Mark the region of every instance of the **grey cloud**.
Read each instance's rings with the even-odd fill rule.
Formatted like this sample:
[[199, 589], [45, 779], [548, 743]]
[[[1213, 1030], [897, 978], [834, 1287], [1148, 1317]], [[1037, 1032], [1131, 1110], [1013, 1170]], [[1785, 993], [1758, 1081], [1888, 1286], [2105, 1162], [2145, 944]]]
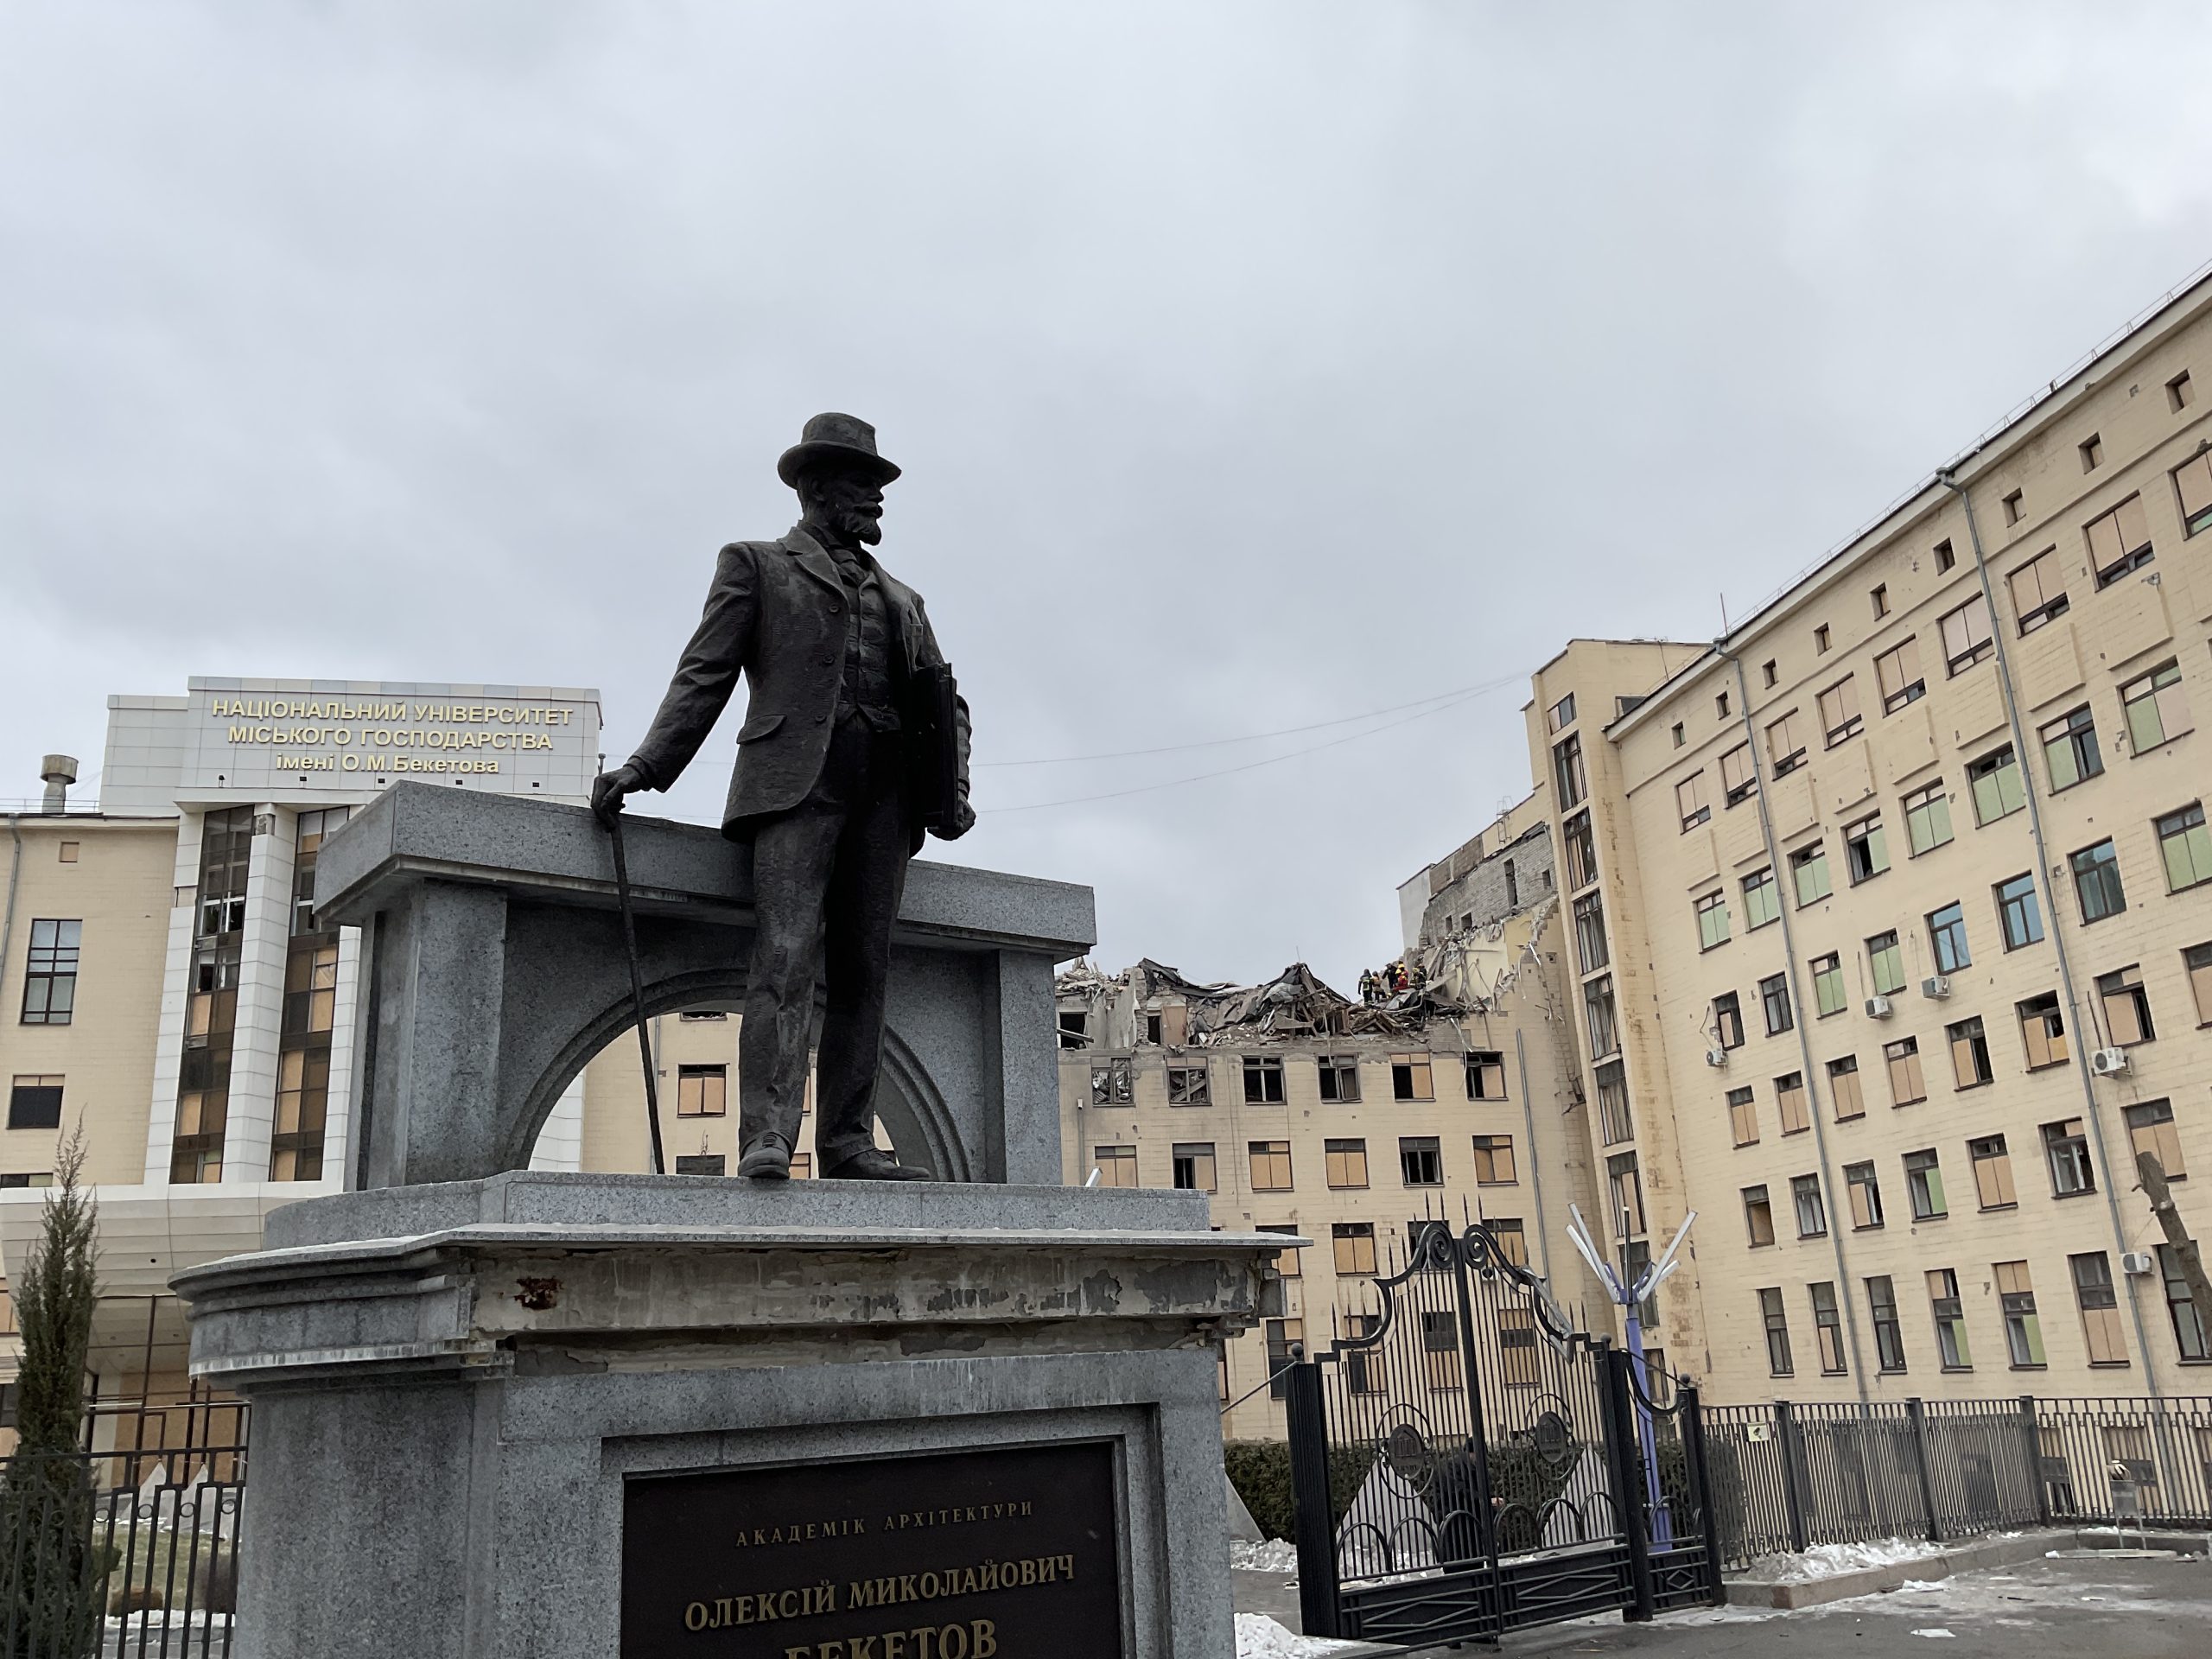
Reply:
[[[97, 755], [107, 691], [175, 691], [194, 671], [600, 684], [617, 751], [641, 730], [723, 539], [778, 533], [792, 516], [771, 462], [810, 412], [851, 408], [909, 470], [892, 493], [886, 560], [923, 589], [976, 708], [982, 759], [1092, 753], [1301, 724], [1529, 669], [1572, 633], [1704, 635], [1778, 585], [2202, 257], [2212, 132], [2194, 80], [2212, 34], [2200, 7], [1076, 6], [18, 4], [0, 53], [0, 546], [10, 622], [0, 796], [29, 792], [44, 749]], [[959, 857], [1096, 883], [1109, 963], [1147, 952], [1198, 976], [1257, 979], [1300, 955], [1340, 984], [1395, 949], [1394, 884], [1526, 787], [1518, 694], [1510, 690], [1356, 744], [1186, 788], [993, 820], [989, 808], [1127, 787], [1312, 741], [982, 775], [984, 823]], [[671, 808], [709, 814], [729, 748], [718, 741]]]

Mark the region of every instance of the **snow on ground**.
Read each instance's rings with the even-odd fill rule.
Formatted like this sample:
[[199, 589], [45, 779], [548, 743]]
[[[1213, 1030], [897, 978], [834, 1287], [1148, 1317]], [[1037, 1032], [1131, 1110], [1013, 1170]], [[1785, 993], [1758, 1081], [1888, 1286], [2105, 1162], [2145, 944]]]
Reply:
[[1761, 1581], [1805, 1582], [1823, 1580], [1853, 1572], [1923, 1560], [1942, 1554], [1942, 1546], [1925, 1541], [1893, 1538], [1867, 1541], [1816, 1545], [1801, 1554], [1784, 1554], [1765, 1557], [1753, 1563], [1750, 1576]]
[[1280, 1623], [1264, 1615], [1241, 1612], [1236, 1615], [1238, 1659], [1320, 1659], [1324, 1656], [1342, 1652], [1359, 1644], [1294, 1634]]
[[1298, 1564], [1295, 1548], [1288, 1541], [1266, 1540], [1257, 1542], [1231, 1541], [1230, 1544], [1230, 1565], [1235, 1569], [1295, 1575]]

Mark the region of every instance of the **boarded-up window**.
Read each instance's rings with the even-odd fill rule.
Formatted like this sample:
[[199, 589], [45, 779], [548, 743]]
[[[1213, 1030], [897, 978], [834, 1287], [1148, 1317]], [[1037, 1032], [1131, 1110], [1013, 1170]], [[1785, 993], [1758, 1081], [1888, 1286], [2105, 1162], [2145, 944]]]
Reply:
[[2018, 1004], [2028, 1069], [2031, 1071], [2063, 1063], [2070, 1056], [2064, 1029], [2063, 1014], [2056, 994], [2050, 993]]
[[1808, 1130], [1811, 1125], [1806, 1090], [1802, 1072], [1793, 1071], [1775, 1079], [1782, 1133], [1786, 1135]]
[[1910, 1037], [1885, 1044], [1885, 1056], [1894, 1105], [1900, 1107], [1919, 1103], [1927, 1097], [1916, 1037]]
[[2138, 1158], [2145, 1152], [2156, 1156], [2169, 1180], [2184, 1179], [2186, 1173], [2171, 1103], [2163, 1099], [2128, 1106], [2124, 1109], [2133, 1153]]
[[1370, 1185], [1366, 1144], [1363, 1139], [1329, 1139], [1325, 1143], [1325, 1172], [1326, 1185], [1332, 1189], [1364, 1188]]
[[1759, 1138], [1754, 1090], [1747, 1087], [1728, 1090], [1727, 1104], [1734, 1144], [1739, 1146], [1755, 1143]]
[[1255, 1192], [1291, 1191], [1293, 1186], [1290, 1145], [1287, 1141], [1250, 1141], [1248, 1147], [1251, 1189]]
[[1864, 1116], [1865, 1109], [1859, 1065], [1856, 1056], [1847, 1056], [1828, 1063], [1827, 1072], [1834, 1118], [1840, 1122]]
[[1376, 1239], [1372, 1223], [1340, 1223], [1332, 1224], [1332, 1236], [1334, 1269], [1338, 1275], [1373, 1275], [1376, 1270]]
[[1135, 1188], [1139, 1185], [1135, 1148], [1130, 1145], [1096, 1146], [1094, 1150], [1094, 1164], [1101, 1174], [1103, 1186]]
[[1516, 1179], [1513, 1140], [1510, 1135], [1489, 1134], [1472, 1136], [1477, 1181], [1481, 1185], [1513, 1184]]
[[1968, 1145], [1980, 1206], [1985, 1210], [2013, 1206], [2017, 1202], [2005, 1138], [1999, 1135], [1970, 1140]]
[[2091, 1364], [2121, 1365], [2127, 1363], [2124, 1336], [2108, 1256], [2101, 1251], [2069, 1255], [2069, 1264]]

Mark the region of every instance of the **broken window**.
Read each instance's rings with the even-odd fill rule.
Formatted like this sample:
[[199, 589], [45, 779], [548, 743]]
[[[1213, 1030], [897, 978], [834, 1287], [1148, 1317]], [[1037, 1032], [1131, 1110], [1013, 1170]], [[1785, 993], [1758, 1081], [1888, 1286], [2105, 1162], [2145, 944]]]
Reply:
[[1357, 1058], [1351, 1055], [1325, 1055], [1317, 1058], [1319, 1098], [1324, 1102], [1336, 1103], [1357, 1103], [1361, 1098]]
[[1586, 810], [1567, 819], [1563, 829], [1570, 888], [1579, 889], [1594, 882], [1598, 880], [1591, 815]]
[[1128, 1057], [1113, 1057], [1093, 1064], [1090, 1071], [1092, 1104], [1096, 1106], [1126, 1105], [1133, 1103], [1133, 1062]]
[[1390, 1058], [1394, 1099], [1401, 1101], [1430, 1101], [1434, 1099], [1432, 1072], [1432, 1058], [1427, 1052], [1393, 1054]]
[[1744, 1046], [1745, 1039], [1738, 995], [1731, 990], [1713, 999], [1713, 1007], [1715, 1033], [1720, 1046], [1725, 1050], [1732, 1050]]
[[1993, 1075], [1984, 1024], [1980, 1015], [1946, 1027], [1954, 1063], [1955, 1085], [1961, 1090], [1991, 1083]]
[[2125, 1047], [2155, 1040], [2156, 1033], [2139, 964], [2132, 965], [2098, 976], [2094, 983], [2113, 1046]]
[[1616, 1027], [1614, 1000], [1610, 975], [1589, 982], [1584, 988], [1584, 994], [1591, 1053], [1594, 1060], [1608, 1058], [1618, 1052], [1620, 1046]]
[[1217, 1192], [1217, 1187], [1216, 1149], [1213, 1143], [1175, 1143], [1173, 1147], [1173, 1183], [1176, 1189]]
[[1843, 830], [1849, 880], [1854, 886], [1889, 870], [1890, 861], [1886, 849], [1886, 836], [1878, 813], [1847, 824]]
[[1168, 1101], [1171, 1106], [1205, 1106], [1211, 1104], [1209, 1072], [1205, 1065], [1167, 1066], [1166, 1071]]
[[1279, 1057], [1245, 1056], [1243, 1059], [1243, 1097], [1246, 1103], [1281, 1103], [1284, 1100], [1282, 1061]]
[[1554, 782], [1560, 811], [1567, 810], [1580, 804], [1588, 793], [1580, 735], [1571, 735], [1554, 747], [1553, 756]]
[[1088, 1015], [1086, 1012], [1077, 1010], [1060, 1010], [1058, 1014], [1058, 1045], [1063, 1050], [1084, 1048], [1087, 1043]]
[[1634, 1138], [1633, 1119], [1626, 1086], [1624, 1063], [1618, 1059], [1598, 1065], [1595, 1071], [1602, 1136], [1609, 1146]]
[[1601, 893], [1592, 893], [1573, 900], [1573, 918], [1579, 961], [1583, 973], [1587, 974], [1607, 965], [1609, 959]]
[[1502, 1051], [1470, 1051], [1466, 1057], [1466, 1084], [1470, 1100], [1492, 1100], [1506, 1098], [1505, 1070]]
[[1401, 1137], [1399, 1143], [1402, 1184], [1407, 1186], [1440, 1186], [1443, 1183], [1440, 1147], [1438, 1136]]

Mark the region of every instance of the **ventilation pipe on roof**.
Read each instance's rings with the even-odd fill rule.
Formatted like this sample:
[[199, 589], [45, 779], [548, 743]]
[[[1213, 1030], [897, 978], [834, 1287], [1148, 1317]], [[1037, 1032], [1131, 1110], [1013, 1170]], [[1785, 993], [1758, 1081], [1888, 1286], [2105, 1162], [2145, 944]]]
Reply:
[[41, 760], [41, 777], [46, 786], [41, 809], [43, 815], [58, 816], [66, 810], [67, 788], [78, 782], [79, 763], [75, 758], [60, 754], [47, 754]]

